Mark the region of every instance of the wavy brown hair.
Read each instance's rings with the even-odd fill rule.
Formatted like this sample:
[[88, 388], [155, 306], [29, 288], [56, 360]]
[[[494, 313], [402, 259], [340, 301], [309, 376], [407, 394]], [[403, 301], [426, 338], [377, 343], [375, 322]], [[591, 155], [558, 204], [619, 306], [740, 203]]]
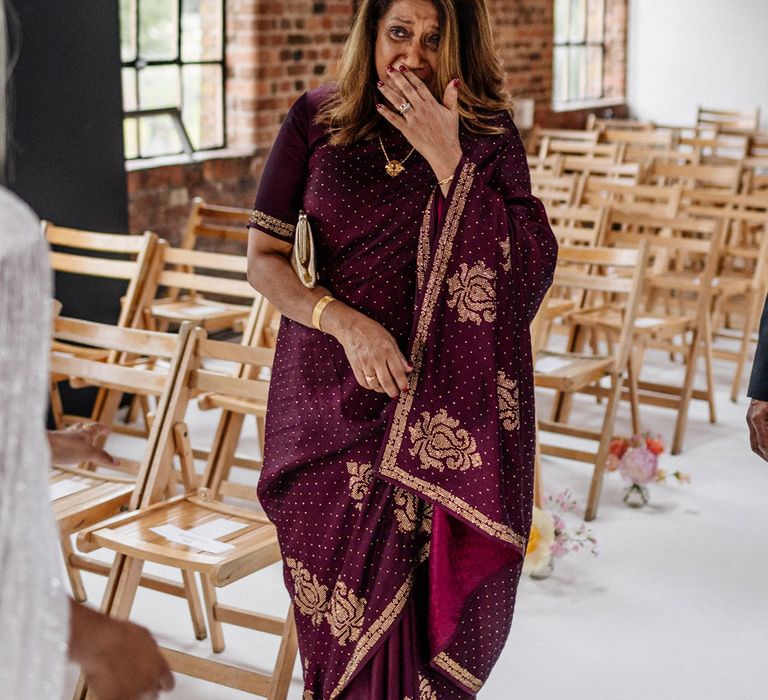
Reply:
[[[437, 57], [436, 83], [438, 95], [443, 95], [450, 80], [459, 78], [458, 110], [461, 125], [469, 132], [477, 134], [502, 134], [503, 129], [486, 122], [499, 112], [512, 110], [512, 100], [507, 90], [501, 61], [494, 47], [490, 20], [485, 0], [432, 0], [437, 10], [440, 30], [440, 40]], [[330, 144], [347, 145], [372, 137], [378, 133], [383, 119], [376, 110], [376, 102], [381, 100], [376, 84], [378, 79], [374, 61], [374, 51], [379, 22], [395, 0], [362, 0], [353, 18], [350, 31], [335, 70], [331, 75], [338, 86], [322, 104], [316, 118], [317, 122], [327, 124], [331, 133]]]

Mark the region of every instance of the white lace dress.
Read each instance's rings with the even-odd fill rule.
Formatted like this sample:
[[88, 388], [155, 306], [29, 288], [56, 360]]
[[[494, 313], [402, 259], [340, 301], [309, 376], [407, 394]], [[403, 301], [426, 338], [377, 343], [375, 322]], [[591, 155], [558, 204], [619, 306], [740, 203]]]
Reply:
[[68, 631], [68, 604], [63, 586], [58, 576], [61, 570], [57, 545], [57, 532], [49, 502], [48, 487], [49, 452], [45, 429], [52, 286], [46, 246], [35, 214], [14, 195], [0, 186], [0, 696], [16, 700], [52, 700], [62, 696]]

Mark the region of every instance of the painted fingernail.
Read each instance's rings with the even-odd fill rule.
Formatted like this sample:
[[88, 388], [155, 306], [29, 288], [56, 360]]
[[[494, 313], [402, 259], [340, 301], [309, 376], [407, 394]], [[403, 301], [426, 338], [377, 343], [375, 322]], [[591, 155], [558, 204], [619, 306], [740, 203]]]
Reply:
[[380, 110], [384, 107], [383, 106], [381, 103], [376, 103], [376, 108]]
[[390, 73], [394, 72], [395, 69], [394, 68], [392, 65], [388, 65], [387, 68], [387, 72]]
[[408, 66], [402, 65], [399, 68], [399, 69], [401, 72], [405, 72], [408, 70], [407, 67]]
[[377, 81], [377, 86], [380, 88], [384, 86], [384, 82], [380, 80]]
[[458, 88], [460, 84], [460, 80], [458, 78], [453, 80], [453, 86]]

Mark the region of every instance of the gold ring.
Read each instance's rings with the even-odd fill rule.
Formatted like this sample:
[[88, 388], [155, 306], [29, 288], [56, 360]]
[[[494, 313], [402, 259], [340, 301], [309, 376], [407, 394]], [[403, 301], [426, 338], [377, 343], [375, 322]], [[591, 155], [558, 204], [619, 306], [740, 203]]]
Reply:
[[376, 375], [370, 375], [372, 376], [366, 375], [364, 375], [364, 378], [369, 382], [375, 379], [376, 379]]
[[413, 109], [413, 105], [409, 102], [405, 101], [407, 102], [402, 103], [398, 109], [398, 110], [402, 116], [403, 115], [412, 109]]

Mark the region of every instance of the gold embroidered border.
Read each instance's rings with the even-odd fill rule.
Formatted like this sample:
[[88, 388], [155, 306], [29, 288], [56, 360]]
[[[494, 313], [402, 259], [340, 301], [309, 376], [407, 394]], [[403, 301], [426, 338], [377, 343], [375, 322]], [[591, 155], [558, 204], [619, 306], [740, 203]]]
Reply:
[[429, 496], [451, 511], [461, 516], [495, 538], [511, 543], [521, 550], [525, 549], [528, 539], [520, 535], [507, 526], [493, 520], [447, 490], [412, 475], [398, 467], [394, 467], [385, 473], [396, 479], [401, 483], [412, 488], [425, 496]]
[[249, 218], [249, 223], [262, 227], [282, 237], [290, 239], [292, 237], [295, 226], [287, 223], [258, 210], [254, 210]]
[[345, 670], [330, 696], [330, 700], [336, 698], [341, 692], [354, 671], [361, 662], [365, 656], [386, 631], [396, 620], [405, 606], [413, 584], [413, 572], [412, 570], [398, 591], [379, 617], [366, 631], [358, 641]]
[[408, 392], [399, 400], [381, 464], [381, 470], [385, 475], [394, 467], [405, 432], [407, 419], [412, 407], [426, 343], [427, 334], [439, 295], [439, 291], [445, 278], [454, 240], [458, 229], [459, 221], [475, 176], [475, 164], [467, 161], [462, 169], [451, 200], [440, 240], [435, 251], [435, 259], [426, 290], [412, 350], [411, 360], [414, 369], [411, 373]]
[[420, 291], [424, 285], [425, 276], [428, 265], [430, 243], [429, 238], [431, 214], [435, 196], [434, 191], [430, 196], [427, 206], [424, 212], [421, 228], [419, 234], [417, 253], [417, 286]]
[[483, 682], [472, 674], [444, 652], [440, 652], [434, 659], [435, 664], [442, 668], [466, 687], [476, 693], [482, 688]]

